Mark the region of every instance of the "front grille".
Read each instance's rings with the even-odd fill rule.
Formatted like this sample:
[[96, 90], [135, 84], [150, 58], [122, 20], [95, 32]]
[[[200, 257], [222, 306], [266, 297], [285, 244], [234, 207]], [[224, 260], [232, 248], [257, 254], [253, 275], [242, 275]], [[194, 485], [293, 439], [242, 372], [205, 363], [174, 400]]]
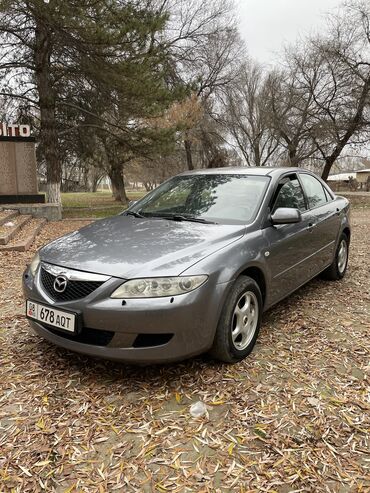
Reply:
[[41, 282], [44, 289], [53, 300], [58, 301], [71, 301], [83, 298], [87, 296], [104, 283], [101, 281], [82, 281], [68, 280], [67, 286], [64, 292], [60, 293], [54, 289], [54, 282], [57, 276], [50, 273], [43, 268], [41, 268]]

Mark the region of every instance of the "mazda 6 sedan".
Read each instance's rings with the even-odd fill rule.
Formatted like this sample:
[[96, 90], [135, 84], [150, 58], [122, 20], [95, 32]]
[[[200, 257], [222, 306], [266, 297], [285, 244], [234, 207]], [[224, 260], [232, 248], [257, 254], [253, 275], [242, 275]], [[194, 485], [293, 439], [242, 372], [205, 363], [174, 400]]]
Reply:
[[346, 272], [351, 232], [349, 220], [349, 203], [345, 198], [336, 196], [320, 178], [306, 170], [294, 168], [224, 168], [186, 172], [170, 179], [119, 215], [92, 223], [41, 248], [25, 271], [23, 280], [27, 317], [35, 332], [54, 344], [73, 351], [115, 360], [139, 363], [167, 362], [186, 358], [208, 351], [215, 358], [228, 363], [240, 361], [252, 351], [259, 332], [263, 312], [321, 273], [328, 279], [340, 280]]

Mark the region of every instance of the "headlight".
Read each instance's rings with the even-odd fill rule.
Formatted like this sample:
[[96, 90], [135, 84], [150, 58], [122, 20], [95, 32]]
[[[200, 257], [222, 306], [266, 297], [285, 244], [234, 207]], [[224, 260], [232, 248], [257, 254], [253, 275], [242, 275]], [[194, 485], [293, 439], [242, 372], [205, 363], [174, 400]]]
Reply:
[[34, 277], [36, 273], [38, 267], [40, 263], [40, 258], [38, 253], [36, 253], [36, 254], [33, 258], [30, 264], [29, 268], [32, 275]]
[[159, 278], [137, 279], [127, 281], [119, 287], [112, 293], [111, 298], [121, 299], [130, 298], [150, 298], [172, 296], [183, 294], [194, 290], [202, 285], [207, 280], [208, 276], [204, 275], [197, 276], [188, 276]]

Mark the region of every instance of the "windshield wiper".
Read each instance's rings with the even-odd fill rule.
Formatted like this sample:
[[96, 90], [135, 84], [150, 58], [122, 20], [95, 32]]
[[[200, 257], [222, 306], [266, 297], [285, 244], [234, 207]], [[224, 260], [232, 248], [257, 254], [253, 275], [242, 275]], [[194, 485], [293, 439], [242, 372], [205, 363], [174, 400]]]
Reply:
[[217, 224], [216, 222], [210, 221], [205, 219], [192, 216], [187, 216], [179, 214], [163, 213], [154, 213], [146, 212], [140, 217], [153, 218], [164, 219], [178, 221], [183, 221], [196, 222], [206, 224]]
[[192, 216], [187, 216], [175, 214], [175, 215], [170, 216], [167, 218], [177, 221], [186, 221], [202, 223], [207, 224], [217, 224], [217, 223], [205, 219]]
[[126, 214], [124, 215], [129, 215], [133, 216], [137, 218], [143, 218], [145, 217], [141, 214], [137, 212], [132, 211], [128, 211], [124, 213]]

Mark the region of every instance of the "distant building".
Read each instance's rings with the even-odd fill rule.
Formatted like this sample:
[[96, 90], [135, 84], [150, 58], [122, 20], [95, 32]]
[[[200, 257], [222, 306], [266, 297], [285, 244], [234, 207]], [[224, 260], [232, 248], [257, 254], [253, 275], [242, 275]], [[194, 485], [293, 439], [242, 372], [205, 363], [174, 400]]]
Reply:
[[329, 175], [327, 180], [329, 184], [333, 191], [341, 191], [353, 189], [353, 183], [355, 183], [356, 177], [356, 171], [350, 172], [344, 172], [332, 175]]
[[366, 189], [370, 179], [370, 169], [364, 169], [356, 172], [356, 179], [361, 189]]
[[354, 171], [346, 172], [330, 175], [327, 180], [330, 186], [334, 191], [345, 190], [350, 190], [354, 191], [359, 189], [368, 191], [370, 184], [370, 169], [363, 169]]
[[334, 175], [330, 175], [327, 180], [329, 182], [349, 182], [351, 178], [352, 179], [356, 179], [356, 172], [345, 172], [343, 173], [339, 173]]

